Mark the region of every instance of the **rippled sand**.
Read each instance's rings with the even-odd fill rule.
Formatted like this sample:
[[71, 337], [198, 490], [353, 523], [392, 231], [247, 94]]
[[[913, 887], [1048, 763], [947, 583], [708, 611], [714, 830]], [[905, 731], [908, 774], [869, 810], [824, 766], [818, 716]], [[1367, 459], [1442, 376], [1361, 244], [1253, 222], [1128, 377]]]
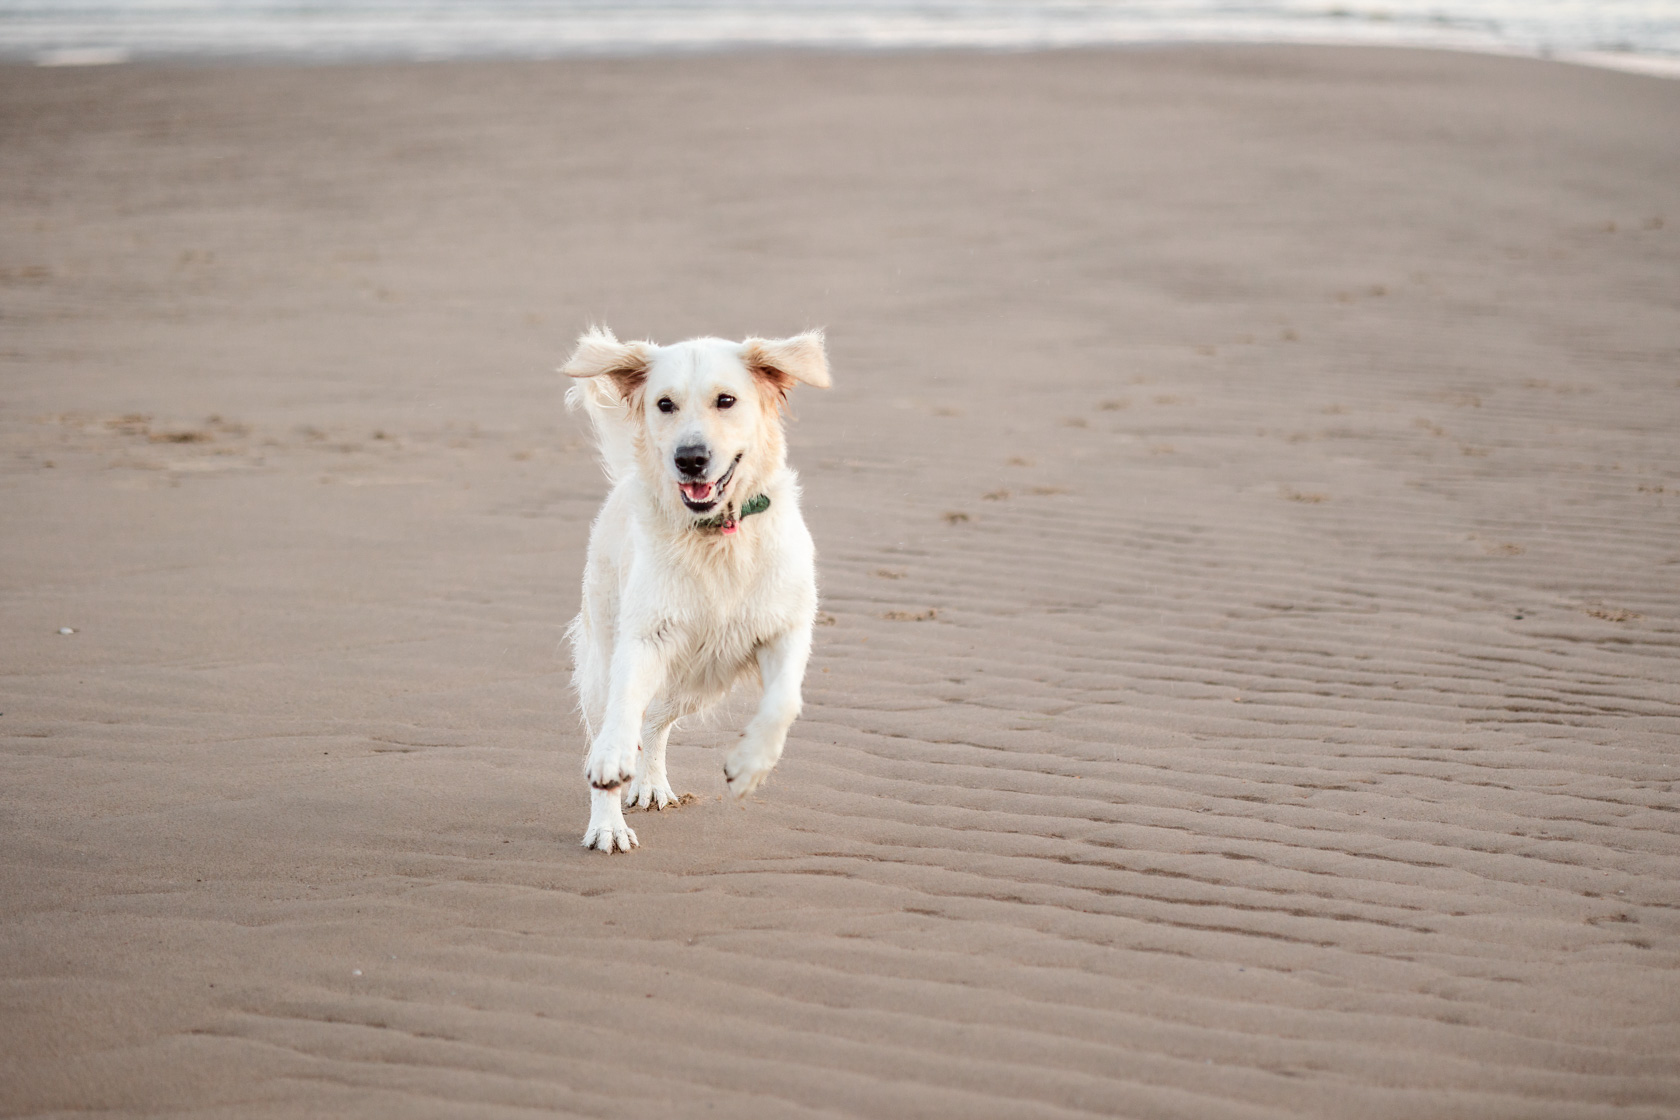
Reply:
[[[1680, 1111], [1680, 308], [1680, 84], [1540, 63], [1408, 52], [1255, 48], [888, 58], [755, 55], [641, 62], [324, 69], [0, 70], [0, 1110], [7, 1114], [394, 1115], [1660, 1117]], [[605, 488], [551, 370], [590, 319], [656, 339], [829, 327], [837, 389], [801, 396], [793, 436], [826, 593], [804, 716], [768, 789], [743, 807], [721, 801], [721, 754], [746, 706], [673, 738], [672, 778], [698, 802], [634, 820], [642, 850], [609, 858], [576, 846], [587, 814], [560, 632], [575, 607], [587, 523]]]

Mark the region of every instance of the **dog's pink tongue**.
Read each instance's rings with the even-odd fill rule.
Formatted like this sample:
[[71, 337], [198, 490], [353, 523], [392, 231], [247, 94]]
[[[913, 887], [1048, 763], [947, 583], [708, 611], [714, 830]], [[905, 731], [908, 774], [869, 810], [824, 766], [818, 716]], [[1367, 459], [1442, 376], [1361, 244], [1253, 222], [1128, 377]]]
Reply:
[[683, 492], [693, 501], [703, 501], [709, 498], [713, 488], [713, 484], [706, 482], [688, 483], [680, 484]]

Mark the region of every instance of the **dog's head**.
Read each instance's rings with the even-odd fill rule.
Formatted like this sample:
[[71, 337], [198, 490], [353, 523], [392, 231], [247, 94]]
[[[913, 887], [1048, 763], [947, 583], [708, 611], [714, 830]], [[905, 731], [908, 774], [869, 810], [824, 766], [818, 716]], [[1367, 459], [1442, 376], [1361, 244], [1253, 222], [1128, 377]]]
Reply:
[[830, 384], [822, 331], [776, 340], [750, 338], [740, 343], [705, 337], [663, 347], [647, 342], [620, 343], [609, 331], [597, 328], [586, 332], [561, 372], [590, 382], [590, 390], [622, 401], [634, 431], [639, 470], [660, 501], [675, 515], [699, 522], [734, 512], [760, 492], [757, 488], [784, 465], [783, 406], [795, 382], [826, 389]]

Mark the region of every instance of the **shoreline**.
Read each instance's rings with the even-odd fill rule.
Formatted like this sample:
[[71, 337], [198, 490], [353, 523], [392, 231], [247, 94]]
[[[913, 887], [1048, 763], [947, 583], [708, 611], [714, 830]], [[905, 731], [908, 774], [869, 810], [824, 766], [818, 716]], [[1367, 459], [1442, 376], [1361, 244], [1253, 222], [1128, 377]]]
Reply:
[[316, 67], [459, 63], [615, 61], [786, 54], [868, 58], [901, 55], [964, 53], [998, 55], [1102, 51], [1292, 47], [1440, 51], [1487, 57], [1552, 62], [1674, 80], [1680, 78], [1680, 57], [1632, 51], [1526, 49], [1522, 47], [1432, 40], [1383, 41], [1373, 38], [1306, 35], [1240, 38], [1186, 36], [1055, 43], [1039, 42], [987, 45], [979, 42], [894, 44], [890, 45], [786, 41], [721, 41], [690, 45], [629, 45], [528, 53], [490, 51], [432, 55], [408, 53], [335, 54], [325, 49], [305, 55], [231, 51], [174, 53], [141, 53], [118, 47], [83, 46], [44, 50], [31, 55], [0, 53], [0, 65], [51, 68], [123, 66], [210, 68], [225, 66]]

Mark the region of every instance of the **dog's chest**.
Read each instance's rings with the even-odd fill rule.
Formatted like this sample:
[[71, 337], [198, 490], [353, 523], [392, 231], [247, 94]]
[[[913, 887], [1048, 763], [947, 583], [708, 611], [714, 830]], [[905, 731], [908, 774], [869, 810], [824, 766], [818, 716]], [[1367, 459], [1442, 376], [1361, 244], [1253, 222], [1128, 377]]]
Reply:
[[669, 618], [673, 637], [699, 655], [710, 655], [726, 661], [749, 656], [758, 645], [786, 626], [770, 597], [754, 588], [701, 589]]
[[753, 664], [758, 647], [789, 627], [789, 606], [773, 581], [756, 572], [747, 578], [718, 579], [716, 572], [673, 589], [662, 622], [662, 638], [668, 646], [676, 676], [691, 678], [694, 687], [703, 690], [720, 687]]

